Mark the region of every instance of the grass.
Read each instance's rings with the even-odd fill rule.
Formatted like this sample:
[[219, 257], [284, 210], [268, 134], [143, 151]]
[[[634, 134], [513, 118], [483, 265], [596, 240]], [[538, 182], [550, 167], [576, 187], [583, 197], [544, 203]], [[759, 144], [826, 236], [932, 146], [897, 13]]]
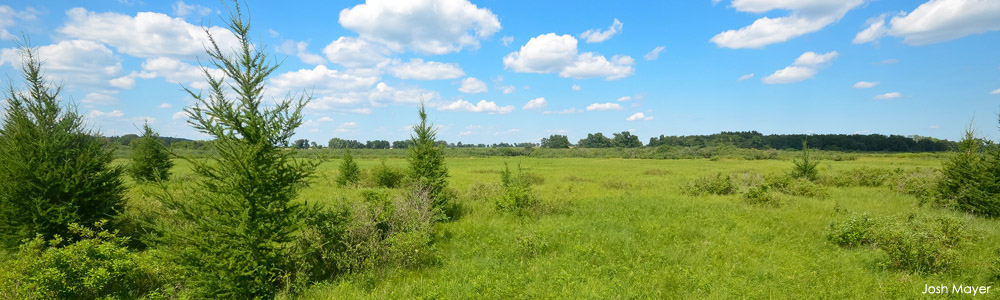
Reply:
[[[460, 219], [437, 225], [435, 246], [439, 263], [411, 268], [383, 270], [375, 274], [350, 274], [309, 288], [302, 299], [359, 298], [392, 299], [409, 298], [783, 298], [918, 298], [926, 285], [998, 285], [991, 273], [1000, 241], [1000, 221], [976, 217], [933, 206], [920, 206], [917, 198], [882, 187], [828, 187], [829, 196], [821, 198], [790, 196], [778, 207], [747, 204], [739, 194], [693, 196], [680, 191], [693, 178], [719, 173], [730, 174], [752, 170], [765, 174], [787, 173], [793, 165], [789, 160], [695, 159], [669, 160], [643, 160], [608, 158], [465, 157], [447, 159], [451, 185], [462, 195], [475, 183], [498, 183], [503, 162], [520, 163], [525, 171], [545, 179], [533, 186], [541, 202], [535, 214], [520, 216], [498, 212], [492, 200], [459, 198], [465, 212]], [[846, 216], [848, 212], [866, 212], [876, 215], [901, 215], [915, 212], [932, 216], [954, 216], [967, 222], [975, 237], [972, 242], [962, 247], [955, 266], [945, 273], [923, 275], [884, 268], [885, 254], [871, 247], [843, 249], [825, 239], [830, 222]], [[820, 161], [820, 174], [863, 167], [903, 169], [940, 167], [940, 156], [906, 155], [860, 155], [856, 160]], [[332, 158], [321, 164], [311, 186], [301, 193], [301, 200], [326, 204], [358, 195], [353, 189], [337, 187], [334, 181], [339, 161]], [[356, 159], [362, 170], [370, 170], [381, 163], [375, 157]], [[178, 160], [173, 178], [189, 177], [188, 164]], [[405, 159], [391, 158], [385, 162], [390, 167], [405, 168]]]

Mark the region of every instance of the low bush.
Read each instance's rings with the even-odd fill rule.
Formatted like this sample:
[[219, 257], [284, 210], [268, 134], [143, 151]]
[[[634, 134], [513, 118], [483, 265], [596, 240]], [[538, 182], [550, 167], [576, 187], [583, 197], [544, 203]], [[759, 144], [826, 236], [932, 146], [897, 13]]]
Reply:
[[518, 214], [522, 214], [528, 209], [536, 205], [538, 201], [531, 188], [532, 182], [530, 177], [526, 176], [522, 170], [520, 165], [517, 166], [516, 173], [511, 171], [509, 166], [505, 161], [504, 168], [501, 172], [501, 186], [503, 190], [501, 196], [496, 198], [496, 207], [501, 210], [513, 211]]
[[743, 194], [743, 198], [747, 203], [755, 205], [759, 205], [780, 206], [781, 202], [780, 197], [773, 192], [768, 186], [764, 185], [759, 185], [757, 186], [751, 187]]
[[901, 174], [902, 170], [891, 170], [878, 168], [862, 167], [843, 172], [839, 172], [830, 176], [825, 176], [820, 178], [820, 182], [826, 185], [841, 187], [853, 186], [874, 187], [880, 186]]
[[360, 178], [361, 172], [356, 162], [354, 161], [349, 149], [345, 148], [339, 169], [339, 173], [336, 179], [337, 184], [341, 186], [353, 185], [358, 183]]
[[693, 195], [713, 194], [716, 195], [727, 195], [736, 193], [737, 189], [736, 184], [731, 176], [718, 173], [717, 174], [698, 177], [687, 184], [683, 189], [685, 193]]
[[432, 208], [432, 202], [423, 188], [412, 187], [401, 191], [375, 189], [361, 190], [363, 201], [346, 203], [350, 213], [342, 234], [344, 248], [337, 260], [339, 268], [351, 272], [368, 272], [390, 267], [408, 267], [437, 262], [437, 258], [433, 242], [433, 225], [435, 218]]
[[809, 197], [824, 198], [830, 194], [823, 186], [803, 178], [797, 179], [787, 175], [775, 175], [765, 177], [765, 184], [774, 190], [788, 195]]
[[905, 172], [901, 172], [887, 183], [888, 187], [892, 190], [900, 193], [914, 196], [921, 200], [921, 204], [932, 202], [939, 204], [945, 204], [933, 200], [937, 199], [935, 188], [940, 180], [941, 174], [939, 170], [928, 168], [918, 168]]
[[0, 298], [9, 299], [130, 299], [164, 297], [163, 292], [170, 289], [161, 290], [170, 274], [158, 274], [153, 271], [164, 268], [151, 261], [141, 258], [127, 248], [128, 237], [117, 237], [116, 233], [103, 230], [104, 221], [99, 221], [94, 226], [95, 230], [71, 223], [69, 230], [73, 236], [64, 237], [56, 236], [48, 242], [39, 237], [27, 241], [21, 245], [14, 259], [5, 262], [0, 274]]
[[469, 185], [464, 195], [464, 198], [475, 201], [480, 201], [493, 200], [494, 198], [499, 196], [502, 191], [502, 186], [497, 183], [483, 183], [477, 182]]
[[806, 179], [812, 181], [817, 180], [819, 175], [818, 171], [818, 161], [812, 160], [809, 150], [805, 141], [803, 141], [803, 144], [801, 160], [793, 160], [794, 166], [790, 174], [791, 177], [799, 179]]
[[849, 216], [846, 220], [832, 222], [829, 227], [827, 233], [827, 239], [837, 245], [843, 247], [856, 247], [866, 245], [873, 245], [876, 241], [878, 231], [885, 221], [866, 213]]
[[870, 245], [885, 252], [889, 259], [881, 265], [894, 269], [920, 273], [934, 273], [946, 271], [954, 264], [957, 254], [957, 248], [972, 236], [967, 232], [965, 223], [957, 219], [946, 217], [932, 217], [920, 215], [910, 215], [904, 218], [887, 219], [874, 217], [868, 214], [851, 215], [845, 220], [831, 223], [827, 236], [828, 240], [842, 247], [855, 247], [865, 245]]
[[385, 159], [382, 159], [380, 165], [374, 169], [372, 177], [376, 186], [387, 188], [396, 188], [401, 184], [405, 174], [400, 170], [387, 166]]

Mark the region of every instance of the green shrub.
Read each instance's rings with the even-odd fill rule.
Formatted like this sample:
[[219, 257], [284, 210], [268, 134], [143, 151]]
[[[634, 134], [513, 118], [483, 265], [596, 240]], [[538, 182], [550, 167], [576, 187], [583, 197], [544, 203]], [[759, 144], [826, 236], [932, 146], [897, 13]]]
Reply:
[[98, 221], [94, 226], [98, 231], [75, 224], [69, 225], [70, 237], [56, 236], [47, 242], [39, 236], [22, 244], [14, 259], [5, 262], [0, 274], [0, 299], [136, 299], [142, 297], [153, 297], [160, 295], [166, 274], [158, 274], [154, 271], [160, 267], [140, 258], [137, 254], [130, 252], [126, 246], [128, 238], [118, 236], [114, 233], [103, 230], [104, 221]]
[[538, 201], [531, 188], [532, 183], [522, 170], [520, 164], [517, 165], [516, 173], [512, 172], [508, 164], [505, 161], [504, 168], [501, 172], [501, 186], [504, 192], [495, 201], [497, 209], [504, 210], [513, 211], [519, 214], [526, 212], [525, 210], [537, 205]]
[[818, 198], [826, 198], [830, 193], [821, 185], [805, 179], [795, 179], [790, 181], [785, 185], [777, 190], [788, 195], [809, 197]]
[[163, 180], [167, 180], [169, 176], [169, 171], [173, 164], [170, 160], [169, 155], [165, 147], [159, 139], [159, 135], [146, 123], [143, 127], [143, 132], [141, 137], [131, 142], [131, 162], [128, 168], [128, 173], [136, 182], [140, 182]]
[[780, 198], [766, 185], [758, 185], [760, 186], [751, 187], [743, 194], [743, 198], [747, 203], [755, 205], [760, 205], [779, 206], [781, 203]]
[[919, 273], [934, 273], [946, 271], [953, 265], [957, 255], [957, 248], [971, 236], [967, 231], [965, 223], [957, 219], [946, 217], [931, 217], [919, 215], [912, 215], [902, 218], [891, 219], [874, 217], [868, 214], [851, 215], [847, 220], [831, 223], [827, 236], [830, 241], [843, 247], [855, 247], [865, 245], [871, 245], [887, 254], [889, 260], [881, 264], [889, 268]]
[[380, 165], [375, 168], [373, 176], [376, 185], [380, 187], [389, 188], [394, 188], [398, 187], [401, 183], [405, 175], [400, 171], [394, 168], [392, 168], [386, 165], [385, 159], [382, 159]]
[[840, 172], [831, 176], [822, 177], [820, 181], [824, 184], [840, 187], [854, 186], [873, 187], [881, 186], [902, 172], [897, 169], [896, 171], [885, 169], [865, 167], [860, 167], [844, 172]]
[[69, 224], [73, 223], [90, 225], [101, 219], [112, 219], [122, 208], [124, 187], [120, 178], [123, 169], [111, 166], [113, 150], [87, 130], [83, 117], [72, 107], [60, 108], [58, 97], [59, 88], [52, 88], [42, 77], [41, 64], [34, 49], [27, 47], [22, 50], [22, 71], [25, 81], [25, 90], [19, 91], [11, 87], [8, 91], [6, 109], [2, 118], [0, 129], [0, 247], [14, 249], [22, 240], [34, 238], [39, 234], [45, 239], [69, 235]]
[[392, 190], [369, 189], [361, 191], [363, 201], [348, 203], [350, 215], [343, 234], [345, 250], [338, 258], [338, 265], [345, 270], [352, 272], [368, 272], [390, 267], [410, 267], [437, 261], [433, 243], [433, 225], [435, 216], [431, 208], [432, 202], [427, 195], [425, 189], [418, 187], [412, 187], [398, 194], [392, 194]]
[[855, 247], [874, 244], [881, 226], [883, 226], [884, 220], [874, 217], [867, 213], [853, 215], [842, 221], [836, 221], [831, 223], [828, 229], [827, 238], [830, 241], [842, 247]]
[[792, 172], [789, 174], [794, 178], [800, 178], [814, 181], [818, 179], [818, 162], [811, 159], [809, 150], [805, 141], [803, 141], [802, 155], [801, 160], [793, 160], [794, 166]]
[[718, 195], [727, 195], [735, 193], [737, 191], [737, 187], [732, 177], [718, 172], [715, 176], [710, 175], [698, 177], [687, 184], [683, 189], [687, 193], [693, 195], [713, 194]]
[[940, 179], [941, 175], [940, 171], [932, 168], [920, 168], [899, 174], [893, 178], [888, 182], [889, 188], [894, 191], [904, 194], [915, 196], [923, 203], [934, 201], [936, 198], [936, 188]]
[[336, 179], [337, 185], [343, 186], [357, 184], [360, 178], [360, 170], [356, 162], [354, 162], [353, 158], [350, 153], [350, 149], [345, 147], [344, 152], [339, 169], [339, 173]]
[[1000, 150], [988, 141], [976, 137], [973, 129], [968, 129], [959, 144], [957, 153], [944, 163], [942, 170], [942, 177], [937, 186], [937, 191], [943, 201], [961, 210], [989, 217], [1000, 217]]
[[452, 203], [454, 193], [448, 190], [448, 171], [445, 165], [444, 147], [437, 144], [435, 139], [437, 131], [432, 125], [427, 122], [427, 116], [423, 103], [419, 110], [420, 123], [412, 127], [415, 132], [411, 136], [412, 146], [408, 148], [407, 157], [410, 166], [409, 177], [416, 184], [418, 188], [423, 189], [431, 201], [433, 210], [438, 220], [447, 220], [456, 217], [449, 212], [457, 211], [456, 203]]

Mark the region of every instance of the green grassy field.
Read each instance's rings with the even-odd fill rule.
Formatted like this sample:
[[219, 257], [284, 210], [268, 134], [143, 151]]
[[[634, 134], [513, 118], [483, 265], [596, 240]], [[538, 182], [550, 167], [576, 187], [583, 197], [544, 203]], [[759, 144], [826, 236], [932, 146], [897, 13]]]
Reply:
[[[792, 163], [786, 160], [653, 160], [585, 158], [488, 158], [449, 158], [450, 185], [458, 191], [463, 213], [457, 220], [437, 225], [434, 245], [437, 262], [410, 268], [387, 268], [374, 273], [350, 274], [312, 287], [301, 296], [306, 299], [354, 298], [394, 299], [405, 298], [793, 298], [919, 298], [926, 285], [997, 285], [992, 272], [1000, 245], [999, 222], [928, 205], [920, 206], [917, 198], [880, 187], [828, 187], [829, 196], [818, 198], [787, 196], [781, 206], [748, 205], [739, 194], [694, 196], [682, 193], [682, 186], [701, 175], [740, 173], [778, 174], [790, 171]], [[882, 216], [899, 216], [914, 212], [935, 216], [954, 216], [968, 223], [974, 238], [960, 247], [956, 263], [946, 272], [926, 275], [885, 268], [886, 254], [872, 247], [842, 248], [825, 239], [830, 222], [852, 212], [867, 212]], [[497, 184], [504, 161], [521, 164], [525, 171], [542, 179], [533, 187], [542, 203], [526, 217], [496, 210], [493, 202], [475, 194], [485, 184]], [[862, 167], [891, 169], [938, 168], [942, 159], [916, 156], [862, 156], [852, 161], [821, 161], [821, 175]], [[332, 203], [357, 196], [357, 189], [337, 187], [334, 183], [339, 161], [335, 159], [322, 162], [311, 184], [300, 197], [309, 202]], [[181, 161], [174, 171], [174, 180], [188, 177], [187, 164]], [[370, 169], [380, 162], [375, 159], [359, 159], [361, 169]], [[401, 168], [407, 163], [401, 159], [388, 159], [387, 164]]]

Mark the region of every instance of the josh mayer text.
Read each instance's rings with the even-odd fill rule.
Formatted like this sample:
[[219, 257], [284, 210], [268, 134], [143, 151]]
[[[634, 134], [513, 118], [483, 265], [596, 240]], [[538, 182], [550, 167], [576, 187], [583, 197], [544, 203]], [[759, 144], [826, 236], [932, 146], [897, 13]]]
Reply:
[[925, 288], [922, 294], [970, 294], [974, 296], [982, 294], [986, 294], [990, 293], [991, 286], [976, 286], [954, 285], [950, 287], [945, 285], [926, 285], [925, 283]]

